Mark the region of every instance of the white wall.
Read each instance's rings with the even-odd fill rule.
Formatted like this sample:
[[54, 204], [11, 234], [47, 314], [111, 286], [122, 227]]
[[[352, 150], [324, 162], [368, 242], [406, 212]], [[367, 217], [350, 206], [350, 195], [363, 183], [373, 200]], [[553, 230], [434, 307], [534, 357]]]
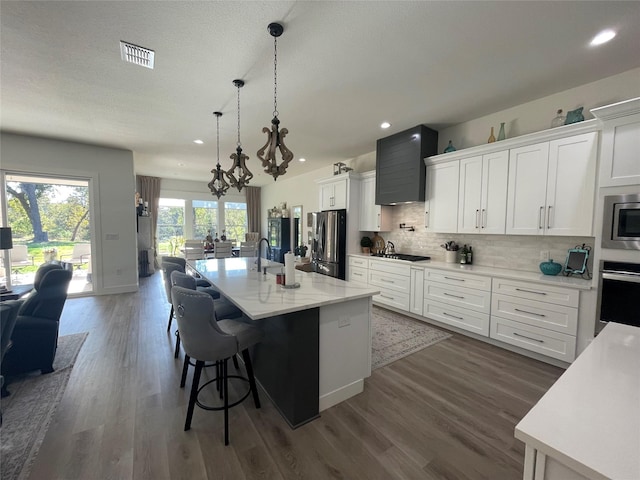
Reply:
[[[92, 234], [95, 246], [93, 254], [93, 282], [95, 294], [106, 294], [136, 291], [138, 287], [136, 223], [134, 199], [135, 191], [135, 182], [133, 168], [133, 155], [130, 151], [14, 134], [2, 133], [0, 137], [0, 146], [2, 153], [2, 169], [6, 171], [58, 176], [86, 178], [90, 180]], [[108, 234], [111, 239], [115, 233], [117, 240], [106, 240]]]

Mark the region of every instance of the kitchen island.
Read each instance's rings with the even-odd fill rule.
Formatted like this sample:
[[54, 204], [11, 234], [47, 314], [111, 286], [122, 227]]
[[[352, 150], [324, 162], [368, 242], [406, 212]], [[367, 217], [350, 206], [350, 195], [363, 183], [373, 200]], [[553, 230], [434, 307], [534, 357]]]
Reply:
[[295, 428], [317, 417], [319, 412], [363, 391], [365, 378], [371, 375], [371, 325], [372, 297], [379, 292], [373, 288], [310, 272], [295, 271], [295, 281], [301, 287], [289, 289], [277, 284], [275, 274], [280, 272], [279, 264], [262, 260], [267, 273], [257, 271], [255, 258], [229, 258], [190, 261], [190, 266], [209, 281], [263, 331], [265, 339], [252, 350], [255, 375], [259, 383], [291, 427]]
[[610, 322], [587, 348], [520, 422], [515, 429], [515, 437], [526, 443], [524, 473], [524, 480], [571, 480], [598, 479], [633, 480], [640, 479], [640, 328]]

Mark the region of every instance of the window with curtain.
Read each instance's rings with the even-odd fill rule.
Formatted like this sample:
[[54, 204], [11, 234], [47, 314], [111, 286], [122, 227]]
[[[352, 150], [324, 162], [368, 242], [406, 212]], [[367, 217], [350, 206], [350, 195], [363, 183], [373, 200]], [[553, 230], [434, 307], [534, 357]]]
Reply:
[[173, 255], [177, 254], [184, 240], [185, 200], [181, 199], [159, 198], [157, 233], [159, 254], [165, 254]]
[[210, 230], [212, 236], [214, 237], [221, 235], [218, 229], [218, 201], [208, 201], [194, 200], [192, 201], [193, 215], [193, 238], [198, 239], [204, 239]]
[[233, 239], [239, 242], [243, 241], [248, 230], [247, 211], [247, 204], [243, 202], [224, 202], [224, 212], [226, 235], [228, 239]]

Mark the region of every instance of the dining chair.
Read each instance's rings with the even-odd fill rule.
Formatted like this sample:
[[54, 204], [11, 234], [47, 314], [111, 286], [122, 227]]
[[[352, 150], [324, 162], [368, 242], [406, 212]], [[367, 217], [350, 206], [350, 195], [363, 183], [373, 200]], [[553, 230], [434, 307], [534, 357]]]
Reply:
[[[186, 355], [195, 360], [195, 371], [193, 376], [184, 429], [186, 431], [190, 430], [194, 411], [196, 405], [206, 410], [224, 411], [224, 444], [229, 446], [229, 409], [241, 403], [252, 393], [256, 409], [261, 407], [252, 365], [249, 348], [259, 343], [262, 339], [262, 333], [259, 328], [239, 321], [224, 319], [216, 322], [213, 299], [207, 294], [174, 285], [172, 289], [172, 300], [176, 310], [176, 318]], [[217, 384], [221, 382], [223, 406], [208, 405], [198, 398], [203, 389], [215, 382]], [[239, 375], [228, 375], [227, 361], [238, 353], [242, 354], [246, 370], [246, 377]], [[248, 383], [248, 391], [241, 397], [230, 404], [229, 379], [237, 379]], [[205, 362], [215, 362], [219, 365], [216, 377], [200, 386], [200, 378]]]
[[242, 242], [240, 246], [240, 257], [256, 257], [257, 255], [257, 243], [255, 242]]
[[204, 244], [202, 240], [190, 239], [185, 240], [184, 247], [184, 258], [187, 260], [197, 260], [205, 258]]
[[232, 257], [232, 243], [228, 241], [221, 241], [215, 243], [214, 250], [214, 258], [228, 258]]

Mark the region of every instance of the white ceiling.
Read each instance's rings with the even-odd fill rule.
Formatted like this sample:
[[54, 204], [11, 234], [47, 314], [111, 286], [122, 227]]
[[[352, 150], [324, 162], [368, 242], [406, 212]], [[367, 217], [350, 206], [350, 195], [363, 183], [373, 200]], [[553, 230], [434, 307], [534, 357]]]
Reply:
[[[134, 151], [136, 174], [209, 182], [216, 157], [215, 109], [222, 111], [220, 155], [223, 168], [230, 168], [229, 155], [235, 151], [237, 131], [235, 77], [247, 82], [241, 93], [241, 139], [256, 186], [274, 181], [262, 172], [256, 153], [267, 140], [261, 129], [270, 125], [273, 108], [273, 40], [266, 27], [272, 21], [284, 23], [285, 31], [278, 41], [278, 108], [281, 125], [290, 131], [285, 143], [296, 155], [286, 176], [292, 176], [373, 151], [376, 139], [424, 123], [437, 130], [637, 67], [640, 63], [640, 2], [595, 1], [545, 2], [370, 1], [356, 2], [207, 1], [203, 2], [140, 1], [30, 2], [0, 2], [1, 42], [0, 102], [2, 130], [122, 148]], [[120, 39], [155, 50], [155, 70], [123, 63], [119, 51]], [[598, 49], [587, 46], [592, 36], [605, 27], [618, 29], [618, 37]], [[384, 132], [378, 127], [386, 119], [393, 126]], [[192, 143], [196, 137], [205, 141], [204, 146]]]

